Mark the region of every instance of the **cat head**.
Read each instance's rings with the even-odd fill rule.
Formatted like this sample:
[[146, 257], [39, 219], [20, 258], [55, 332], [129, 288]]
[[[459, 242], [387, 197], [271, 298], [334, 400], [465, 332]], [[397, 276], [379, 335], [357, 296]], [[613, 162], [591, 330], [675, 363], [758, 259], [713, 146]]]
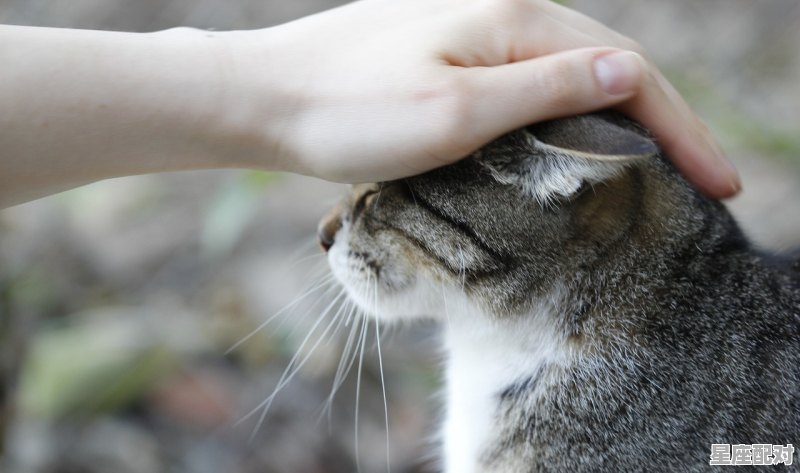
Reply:
[[657, 147], [646, 132], [628, 120], [613, 114], [593, 114], [543, 123], [509, 133], [455, 164], [407, 179], [353, 187], [351, 194], [320, 223], [319, 237], [333, 272], [355, 302], [370, 313], [388, 318], [445, 315], [447, 300], [460, 299], [496, 317], [524, 312], [534, 300], [552, 292], [570, 274], [583, 270], [608, 257], [614, 248], [631, 244], [631, 229], [641, 225], [643, 200], [655, 199], [645, 192], [645, 181], [674, 181], [674, 171], [660, 156]]

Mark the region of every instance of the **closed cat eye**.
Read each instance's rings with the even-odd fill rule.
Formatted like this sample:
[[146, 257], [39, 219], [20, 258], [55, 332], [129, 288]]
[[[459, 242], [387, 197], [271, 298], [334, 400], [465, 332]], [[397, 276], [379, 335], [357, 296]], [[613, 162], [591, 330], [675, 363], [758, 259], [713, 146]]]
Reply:
[[351, 214], [351, 220], [355, 221], [358, 217], [364, 210], [367, 203], [367, 199], [379, 192], [378, 188], [364, 192], [356, 201], [353, 207]]

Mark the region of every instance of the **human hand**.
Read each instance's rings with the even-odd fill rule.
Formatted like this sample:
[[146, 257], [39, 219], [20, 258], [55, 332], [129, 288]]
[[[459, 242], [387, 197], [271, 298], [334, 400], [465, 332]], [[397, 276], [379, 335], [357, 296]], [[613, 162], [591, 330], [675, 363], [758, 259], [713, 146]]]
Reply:
[[380, 181], [415, 174], [456, 161], [501, 134], [531, 123], [614, 106], [651, 129], [661, 146], [687, 178], [711, 197], [729, 197], [740, 190], [739, 177], [703, 124], [635, 42], [581, 14], [546, 0], [364, 0], [270, 29], [221, 33], [233, 70], [227, 103], [227, 125], [234, 127], [249, 156], [246, 165], [272, 167], [342, 182]]
[[0, 206], [10, 205], [97, 180], [134, 174], [207, 168], [250, 167], [291, 171], [343, 182], [379, 181], [412, 175], [456, 161], [503, 133], [535, 122], [614, 106], [648, 127], [685, 176], [711, 197], [731, 197], [740, 187], [738, 176], [700, 121], [634, 42], [578, 13], [546, 0], [364, 0], [273, 28], [218, 33], [189, 29], [175, 29], [152, 33], [130, 33], [0, 25], [0, 61], [9, 66], [0, 84], [0, 140], [5, 148], [0, 164]]

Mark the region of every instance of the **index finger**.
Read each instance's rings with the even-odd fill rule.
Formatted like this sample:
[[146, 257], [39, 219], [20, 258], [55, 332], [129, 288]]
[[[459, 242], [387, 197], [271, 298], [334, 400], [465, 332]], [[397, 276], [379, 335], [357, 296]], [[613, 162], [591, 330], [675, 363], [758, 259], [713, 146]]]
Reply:
[[[647, 72], [644, 76], [636, 94], [617, 108], [651, 130], [662, 148], [678, 169], [687, 179], [709, 197], [724, 198], [734, 196], [741, 188], [741, 181], [737, 171], [726, 157], [706, 126], [696, 115], [677, 91], [649, 61], [644, 60]], [[561, 5], [551, 2], [541, 4], [553, 17], [562, 21], [565, 28], [573, 30], [573, 35], [584, 35], [589, 32], [589, 37], [602, 43], [624, 49], [631, 49], [642, 55], [642, 48], [633, 41], [589, 17]]]
[[617, 108], [651, 130], [660, 146], [682, 174], [705, 194], [714, 198], [726, 198], [737, 194], [741, 189], [741, 180], [734, 166], [726, 157], [706, 126], [694, 113], [674, 88], [654, 67], [650, 66], [637, 94]]

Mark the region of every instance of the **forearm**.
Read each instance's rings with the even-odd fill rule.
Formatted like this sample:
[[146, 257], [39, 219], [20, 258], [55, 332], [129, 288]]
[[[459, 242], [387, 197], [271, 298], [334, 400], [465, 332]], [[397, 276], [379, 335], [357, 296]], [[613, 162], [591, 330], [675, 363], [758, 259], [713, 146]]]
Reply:
[[344, 182], [373, 182], [401, 178], [456, 161], [505, 132], [536, 122], [616, 106], [650, 129], [681, 172], [711, 196], [723, 197], [737, 193], [739, 178], [700, 121], [652, 64], [626, 49], [641, 50], [636, 43], [583, 16], [550, 1], [509, 2], [404, 0], [400, 1], [364, 0], [274, 28], [216, 33], [184, 29], [142, 34], [15, 27], [0, 27], [0, 207], [69, 187], [108, 177], [164, 171], [218, 167], [251, 167], [296, 172]]
[[213, 34], [195, 30], [172, 30], [155, 33], [134, 33], [0, 26], [0, 141], [3, 145], [0, 157], [0, 206], [9, 205], [84, 183], [110, 177], [174, 170], [244, 166], [241, 152], [237, 149], [235, 123], [224, 127], [223, 104], [230, 92], [225, 83], [227, 55]]

